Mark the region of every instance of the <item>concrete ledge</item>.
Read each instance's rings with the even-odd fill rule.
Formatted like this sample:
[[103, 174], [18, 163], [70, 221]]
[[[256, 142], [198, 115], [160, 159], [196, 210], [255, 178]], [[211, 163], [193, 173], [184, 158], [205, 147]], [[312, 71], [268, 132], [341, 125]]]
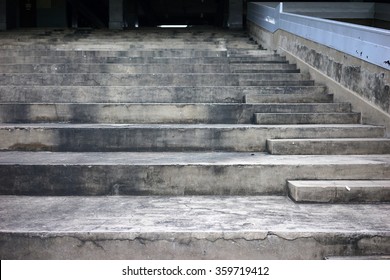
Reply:
[[332, 203], [349, 203], [353, 202], [364, 203], [390, 202], [390, 181], [388, 180], [353, 181], [345, 180], [334, 181], [328, 180], [330, 181], [288, 181], [289, 194], [294, 201], [299, 202], [309, 202]]
[[7, 259], [323, 259], [328, 256], [345, 256], [390, 255], [389, 205], [297, 205], [285, 197], [35, 197], [0, 196], [0, 212], [8, 212], [0, 221], [0, 259]]
[[18, 195], [177, 195], [286, 195], [286, 181], [300, 179], [315, 180], [338, 179], [361, 180], [368, 180], [373, 178], [390, 180], [390, 155], [342, 156], [274, 156], [261, 153], [204, 153], [123, 153], [88, 153], [2, 152], [0, 159], [0, 194]]

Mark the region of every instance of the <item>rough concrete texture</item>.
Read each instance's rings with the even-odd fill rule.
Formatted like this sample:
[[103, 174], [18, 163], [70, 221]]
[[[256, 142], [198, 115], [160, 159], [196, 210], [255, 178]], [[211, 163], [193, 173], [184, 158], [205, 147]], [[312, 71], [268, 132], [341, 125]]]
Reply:
[[[0, 259], [162, 259], [260, 259], [317, 259], [329, 256], [348, 256], [389, 255], [388, 205], [296, 205], [287, 196], [287, 180], [390, 180], [390, 155], [271, 155], [265, 152], [267, 139], [357, 138], [363, 142], [368, 138], [384, 136], [385, 127], [359, 124], [360, 113], [351, 113], [351, 104], [333, 103], [332, 90], [314, 82], [305, 71], [301, 72], [282, 55], [261, 49], [243, 33], [216, 29], [191, 28], [184, 30], [141, 29], [116, 32], [101, 30], [36, 30], [0, 33], [0, 117], [0, 223]], [[252, 125], [256, 113], [266, 113], [284, 117], [284, 125]], [[293, 114], [316, 115], [318, 124], [290, 125]], [[324, 124], [327, 118], [342, 114], [352, 116], [354, 124]], [[334, 117], [332, 122], [346, 122]]]
[[283, 197], [110, 197], [25, 197], [4, 196], [0, 198], [0, 259], [322, 259], [327, 256], [357, 256], [379, 254], [390, 254], [390, 230], [389, 205], [298, 205]]
[[[256, 26], [252, 23], [248, 21], [248, 32], [254, 37], [265, 47], [279, 50], [285, 52], [307, 64], [306, 68], [304, 64], [300, 64], [301, 69], [309, 72], [313, 75], [317, 75], [309, 69], [311, 67], [341, 86], [333, 85], [324, 78], [324, 82], [332, 89], [336, 99], [345, 101], [349, 100], [356, 109], [364, 113], [364, 117], [368, 123], [386, 124], [390, 129], [390, 75], [388, 70], [384, 69], [335, 50], [315, 43], [283, 31], [278, 31], [273, 34], [262, 29]], [[357, 99], [354, 95], [361, 98], [361, 100]], [[313, 76], [316, 80], [318, 76]]]
[[312, 179], [354, 179], [390, 179], [390, 155], [310, 156], [274, 156], [263, 153], [225, 153], [221, 152], [209, 153], [184, 153], [146, 153], [98, 153], [94, 152], [86, 153], [10, 152], [3, 152], [0, 161], [0, 180], [1, 194], [34, 195], [107, 195], [111, 194], [122, 195], [237, 195], [263, 195], [267, 194], [278, 195], [286, 195], [286, 180]]
[[343, 203], [356, 202], [361, 203], [390, 202], [390, 181], [382, 180], [369, 181], [361, 180], [357, 181], [343, 180], [334, 181], [330, 180], [324, 181], [309, 181], [311, 180], [303, 181], [292, 181], [288, 180], [288, 186], [289, 194], [292, 199], [297, 202], [302, 202]]

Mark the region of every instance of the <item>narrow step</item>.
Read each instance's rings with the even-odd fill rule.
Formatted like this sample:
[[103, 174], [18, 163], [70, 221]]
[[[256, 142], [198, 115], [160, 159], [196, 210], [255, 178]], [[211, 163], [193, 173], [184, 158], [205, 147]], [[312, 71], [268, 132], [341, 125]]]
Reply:
[[306, 181], [299, 181], [289, 180], [288, 183], [289, 194], [292, 199], [297, 202], [308, 202], [331, 203], [349, 203], [353, 202], [358, 203], [367, 203], [390, 202], [390, 180], [338, 180], [314, 181], [310, 180]]
[[133, 153], [128, 152], [104, 153], [23, 152], [2, 152], [0, 159], [0, 195], [107, 195], [111, 194], [124, 195], [286, 195], [286, 180], [369, 180], [373, 178], [380, 180], [390, 180], [390, 155], [341, 156], [276, 156], [263, 153], [188, 152], [184, 153], [155, 152]]
[[360, 113], [255, 113], [255, 123], [258, 124], [355, 124], [360, 123], [361, 117]]
[[189, 73], [181, 74], [119, 74], [97, 73], [93, 74], [85, 73], [87, 74], [4, 74], [0, 76], [0, 85], [33, 86], [169, 86], [173, 85], [190, 86], [196, 86], [200, 85], [207, 86], [228, 86], [251, 85], [273, 85], [273, 82], [283, 85], [296, 84], [307, 84], [300, 73], [286, 73], [234, 74], [191, 74]]
[[74, 152], [155, 152], [212, 151], [262, 152], [266, 152], [266, 142], [268, 138], [287, 137], [304, 137], [308, 138], [319, 137], [384, 137], [384, 127], [356, 125], [347, 126], [343, 125], [293, 126], [278, 126], [215, 124], [184, 125], [174, 124], [170, 125], [150, 124], [143, 125], [139, 124], [130, 125], [106, 124], [13, 124], [6, 125], [2, 124], [0, 128], [0, 151], [51, 151]]
[[[140, 74], [174, 73], [230, 73], [231, 71], [228, 64], [88, 64], [86, 63], [80, 64], [4, 64], [0, 65], [0, 73], [22, 73], [29, 74], [33, 73], [35, 74], [39, 73], [46, 74], [57, 74], [61, 73], [65, 74], [72, 73], [105, 73]], [[265, 66], [264, 69], [271, 69], [263, 71], [272, 72], [272, 67], [267, 68]], [[281, 68], [279, 72], [283, 71], [288, 72]]]
[[61, 122], [84, 123], [197, 123], [207, 123], [248, 124], [252, 122], [252, 116], [257, 112], [296, 112], [303, 111], [318, 112], [322, 113], [327, 112], [347, 112], [351, 109], [349, 103], [329, 103], [307, 104], [257, 104], [217, 103], [212, 104], [204, 103], [61, 103], [53, 104], [47, 103], [35, 104], [7, 103], [5, 104], [0, 104], [0, 122], [5, 123], [36, 122]]
[[253, 93], [247, 94], [245, 96], [244, 102], [249, 104], [260, 103], [321, 103], [319, 102], [325, 103], [329, 103], [333, 102], [333, 94], [315, 93], [302, 93], [280, 94], [264, 94]]
[[0, 226], [0, 259], [156, 259], [296, 259], [323, 259], [327, 256], [336, 255], [340, 256], [389, 255], [390, 230], [389, 205], [317, 205], [307, 204], [297, 205], [285, 197], [158, 197], [30, 197], [0, 196], [0, 212], [8, 214], [3, 216]]
[[267, 148], [270, 153], [276, 155], [303, 155], [307, 154], [318, 155], [322, 154], [325, 155], [334, 155], [341, 154], [339, 155], [362, 154], [390, 154], [390, 139], [384, 138], [337, 138], [333, 139], [267, 139]]
[[238, 73], [247, 72], [253, 72], [253, 73], [265, 71], [294, 71], [299, 72], [295, 64], [281, 63], [271, 63], [251, 64], [244, 64], [240, 63], [242, 64], [230, 64], [230, 68], [232, 72], [240, 72]]

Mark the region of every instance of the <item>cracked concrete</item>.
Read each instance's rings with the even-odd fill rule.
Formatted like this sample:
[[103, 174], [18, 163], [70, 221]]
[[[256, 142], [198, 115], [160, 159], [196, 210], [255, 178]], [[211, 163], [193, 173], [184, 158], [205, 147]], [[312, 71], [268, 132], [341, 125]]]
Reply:
[[[147, 197], [24, 197], [2, 196], [0, 200], [0, 258], [5, 259], [15, 258], [74, 259], [209, 259], [215, 258], [228, 259], [320, 259], [327, 256], [340, 255], [390, 254], [389, 216], [385, 214], [390, 210], [389, 205], [326, 205], [310, 204], [298, 205], [283, 197]], [[44, 243], [46, 250], [37, 250]]]

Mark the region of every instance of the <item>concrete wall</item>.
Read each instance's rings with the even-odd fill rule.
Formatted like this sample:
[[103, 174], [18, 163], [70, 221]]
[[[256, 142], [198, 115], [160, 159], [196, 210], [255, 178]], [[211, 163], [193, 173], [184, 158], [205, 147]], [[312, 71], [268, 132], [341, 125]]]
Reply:
[[278, 30], [273, 33], [262, 28], [250, 21], [247, 22], [248, 33], [256, 39], [258, 43], [269, 49], [276, 50], [281, 53], [286, 55], [291, 62], [297, 63], [300, 68], [318, 82], [327, 85], [329, 89], [335, 96], [335, 101], [351, 102], [354, 110], [362, 112], [363, 122], [369, 124], [378, 124], [386, 126], [387, 130], [387, 136], [390, 136], [390, 71], [352, 56], [323, 45], [314, 42], [282, 30]]
[[6, 30], [6, 0], [0, 0], [0, 30]]
[[67, 27], [66, 4], [66, 0], [37, 0], [37, 27]]

